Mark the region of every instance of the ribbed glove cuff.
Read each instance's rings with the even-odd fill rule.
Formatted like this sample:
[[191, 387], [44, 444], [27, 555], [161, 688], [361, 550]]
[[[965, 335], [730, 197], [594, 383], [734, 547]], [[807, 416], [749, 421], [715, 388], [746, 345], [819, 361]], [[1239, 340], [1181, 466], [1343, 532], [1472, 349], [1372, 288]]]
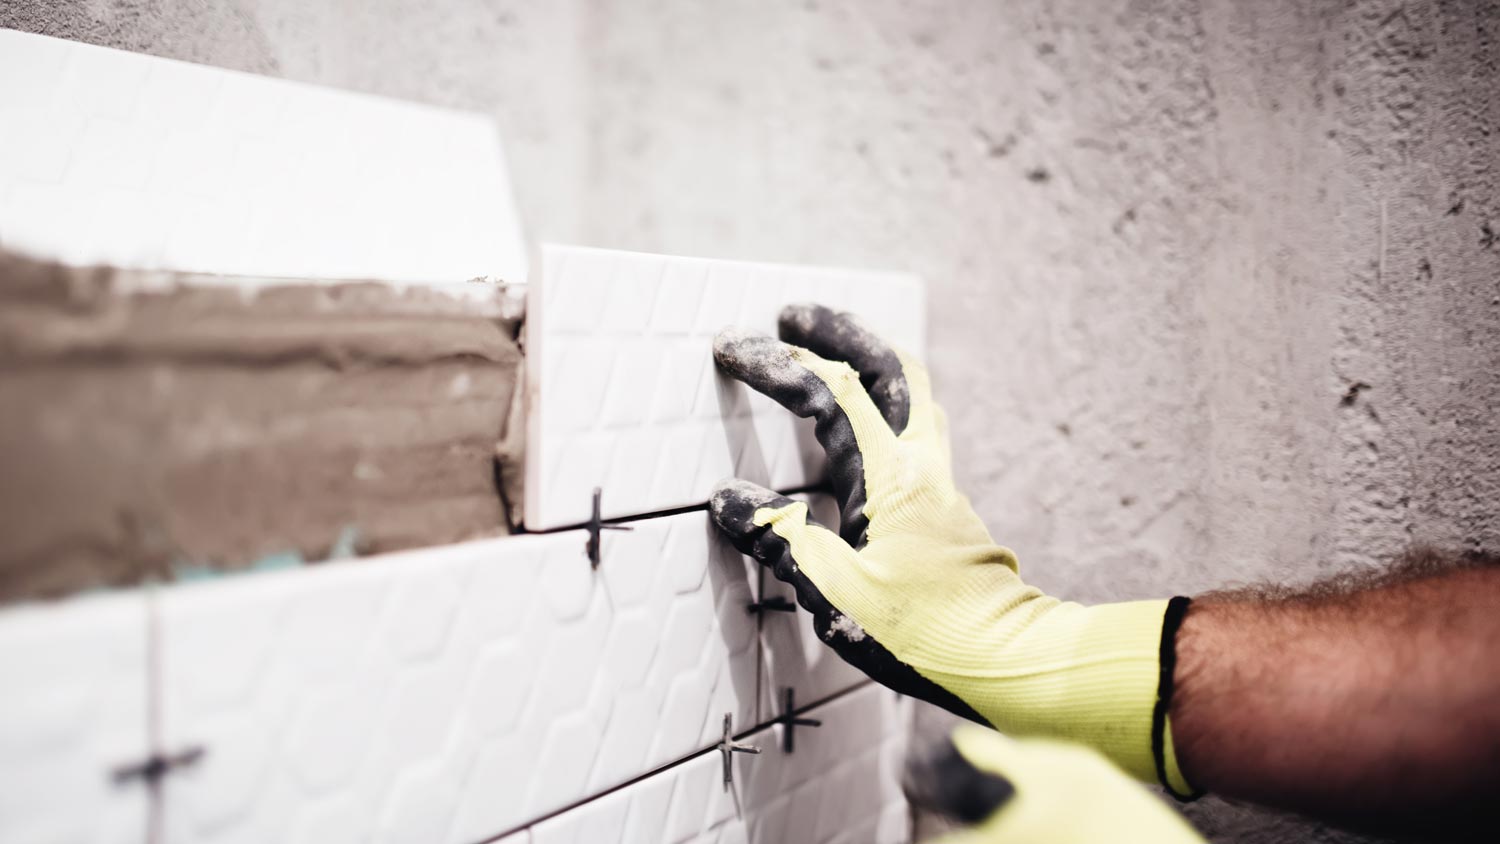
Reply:
[[1041, 610], [1017, 636], [1000, 647], [1003, 658], [990, 657], [994, 671], [984, 672], [919, 670], [961, 697], [1003, 732], [1019, 735], [1046, 735], [1079, 742], [1095, 747], [1138, 780], [1161, 783], [1179, 797], [1192, 794], [1175, 760], [1166, 716], [1170, 700], [1170, 666], [1164, 670], [1163, 655], [1174, 656], [1166, 621], [1173, 602], [1159, 600], [1108, 604], [1086, 607], [1066, 602]]

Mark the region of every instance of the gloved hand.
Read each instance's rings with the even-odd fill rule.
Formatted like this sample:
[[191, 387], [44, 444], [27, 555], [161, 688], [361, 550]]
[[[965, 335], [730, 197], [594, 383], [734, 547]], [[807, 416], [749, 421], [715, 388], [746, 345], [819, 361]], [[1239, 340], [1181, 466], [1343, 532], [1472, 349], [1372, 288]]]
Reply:
[[779, 331], [785, 342], [729, 328], [715, 339], [714, 355], [722, 370], [815, 423], [816, 436], [828, 453], [832, 484], [842, 514], [838, 534], [808, 521], [807, 505], [738, 479], [720, 483], [709, 501], [714, 522], [741, 552], [750, 554], [795, 588], [799, 604], [814, 616], [816, 630], [843, 658], [889, 687], [1014, 735], [1049, 735], [1089, 744], [1139, 779], [1167, 781], [1178, 794], [1190, 791], [1177, 768], [1164, 711], [1156, 706], [1161, 669], [1160, 656], [1167, 600], [1085, 606], [1057, 601], [1022, 582], [1014, 553], [995, 543], [952, 480], [945, 415], [931, 398], [927, 372], [915, 359], [896, 351], [849, 317], [818, 306], [790, 306], [780, 314]]
[[941, 844], [1130, 844], [1200, 844], [1204, 841], [1183, 819], [1097, 753], [1085, 747], [1046, 739], [1011, 740], [983, 727], [963, 725], [926, 752], [909, 756], [903, 786], [911, 803], [969, 827], [940, 840]]

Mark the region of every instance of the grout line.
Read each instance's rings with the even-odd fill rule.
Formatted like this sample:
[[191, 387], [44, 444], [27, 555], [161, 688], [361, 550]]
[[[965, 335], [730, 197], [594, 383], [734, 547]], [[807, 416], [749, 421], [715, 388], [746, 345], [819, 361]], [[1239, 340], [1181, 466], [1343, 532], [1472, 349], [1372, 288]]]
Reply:
[[[521, 832], [573, 810], [700, 758], [708, 754], [718, 752], [717, 747], [711, 746], [659, 766], [600, 792], [580, 799], [532, 819], [521, 825], [509, 828], [489, 837], [482, 839], [474, 844], [493, 844], [508, 836]], [[872, 680], [866, 679], [854, 685], [793, 709], [793, 716], [803, 715], [811, 710], [831, 703], [873, 685], [878, 685]], [[775, 725], [776, 721], [766, 721], [733, 735], [733, 740], [738, 741]]]
[[[867, 678], [852, 686], [832, 693], [801, 706], [794, 707], [793, 714], [799, 716], [805, 714], [811, 710], [831, 703], [877, 683], [871, 679]], [[746, 731], [745, 735], [772, 726], [776, 723], [774, 719], [765, 722], [751, 730]]]
[[[161, 636], [157, 585], [149, 583], [144, 594], [146, 613], [146, 708], [147, 756], [151, 756], [164, 753], [160, 694], [161, 686]], [[151, 844], [157, 844], [163, 840], [164, 811], [164, 788], [160, 778], [148, 778], [147, 834], [145, 839]]]
[[[757, 720], [761, 720], [762, 689], [769, 678], [765, 676], [768, 672], [766, 663], [767, 653], [765, 646], [764, 633], [765, 612], [756, 612], [756, 661], [755, 710]], [[755, 568], [757, 579], [755, 593], [752, 597], [755, 602], [765, 601], [765, 565], [756, 564]]]
[[[661, 518], [708, 510], [708, 501], [695, 504], [606, 519], [602, 520], [607, 524], [622, 524]], [[522, 527], [511, 534], [512, 536], [527, 535], [542, 535], [580, 530], [589, 527], [589, 522], [581, 522], [556, 527], [532, 530]], [[831, 488], [826, 484], [818, 483], [777, 491], [781, 495], [792, 495], [812, 493], [831, 493]]]

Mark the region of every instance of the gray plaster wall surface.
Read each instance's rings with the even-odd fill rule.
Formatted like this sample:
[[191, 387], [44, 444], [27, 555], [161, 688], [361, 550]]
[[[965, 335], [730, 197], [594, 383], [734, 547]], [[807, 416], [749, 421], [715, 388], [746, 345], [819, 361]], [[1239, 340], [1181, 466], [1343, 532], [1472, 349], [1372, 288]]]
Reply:
[[[5, 0], [0, 25], [290, 78], [490, 112], [500, 121], [531, 236], [650, 251], [898, 268], [930, 280], [930, 357], [939, 396], [950, 410], [960, 480], [997, 536], [1018, 550], [1027, 577], [1052, 592], [1087, 601], [1181, 593], [1252, 581], [1304, 582], [1338, 571], [1377, 568], [1412, 541], [1500, 551], [1500, 200], [1494, 163], [1500, 160], [1500, 6], [1491, 2], [1067, 0], [1009, 2], [833, 0], [467, 2], [242, 0], [227, 3]], [[1345, 840], [1345, 836], [1271, 814], [1207, 799], [1188, 812], [1218, 842]]]

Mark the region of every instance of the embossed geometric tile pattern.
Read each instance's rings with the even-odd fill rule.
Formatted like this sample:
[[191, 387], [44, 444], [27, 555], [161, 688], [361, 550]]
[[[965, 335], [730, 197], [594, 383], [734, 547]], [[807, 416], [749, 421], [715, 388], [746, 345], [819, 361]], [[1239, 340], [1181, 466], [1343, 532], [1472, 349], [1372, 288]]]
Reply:
[[480, 274], [524, 281], [525, 251], [496, 128], [483, 116], [279, 80], [0, 29], [0, 244], [65, 263], [276, 277], [366, 279], [451, 285], [458, 292], [483, 287], [463, 283]]
[[756, 844], [857, 844], [910, 841], [907, 806], [899, 788], [910, 710], [909, 702], [874, 684], [868, 684], [805, 713], [824, 722], [820, 728], [797, 727], [794, 754], [782, 753], [780, 725], [755, 731], [743, 740], [763, 748], [759, 755], [735, 754], [734, 788], [726, 793], [721, 786], [721, 760], [714, 750], [531, 827], [533, 844], [591, 844], [605, 840], [636, 844], [717, 844], [752, 842]]
[[79, 844], [105, 844], [146, 841], [148, 820], [148, 793], [140, 780], [115, 784], [111, 775], [117, 768], [143, 763], [149, 755], [147, 668], [148, 597], [139, 591], [117, 595], [80, 597], [56, 604], [9, 608], [0, 613], [0, 672], [5, 690], [0, 691], [0, 838], [8, 842], [75, 842]]
[[737, 325], [775, 335], [779, 308], [791, 302], [816, 302], [855, 313], [897, 345], [919, 355], [923, 348], [924, 302], [922, 283], [914, 276], [675, 257], [546, 245], [528, 290], [527, 363], [530, 402], [524, 519], [531, 529], [579, 524], [588, 517], [591, 489], [602, 486], [606, 517], [646, 513], [704, 502], [713, 483], [732, 474], [781, 490], [803, 486], [821, 478], [824, 459], [807, 420], [799, 420], [770, 400], [717, 373], [711, 357], [712, 336], [723, 327]]
[[581, 531], [500, 539], [170, 588], [162, 593], [164, 716], [168, 745], [201, 744], [209, 749], [202, 762], [167, 779], [168, 840], [179, 842], [445, 841], [472, 844], [714, 744], [726, 711], [740, 724], [754, 724], [757, 653], [748, 562], [713, 535], [705, 513], [695, 512], [637, 523], [633, 532], [607, 532], [600, 569], [591, 571]]

